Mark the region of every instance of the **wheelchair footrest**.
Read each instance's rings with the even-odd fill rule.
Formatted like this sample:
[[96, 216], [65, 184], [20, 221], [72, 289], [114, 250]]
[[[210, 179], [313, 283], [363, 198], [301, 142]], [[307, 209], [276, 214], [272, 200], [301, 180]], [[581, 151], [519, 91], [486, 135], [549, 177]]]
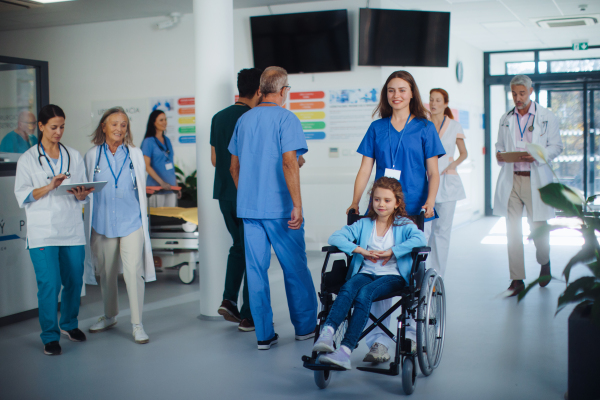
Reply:
[[304, 363], [303, 366], [308, 369], [315, 371], [347, 371], [346, 369], [338, 366], [337, 365], [316, 363], [318, 362], [315, 359], [307, 356], [303, 356], [302, 359]]
[[357, 367], [357, 369], [362, 371], [375, 373], [382, 374], [390, 376], [395, 376], [399, 375], [399, 369], [395, 364], [393, 361], [391, 364], [390, 362], [390, 367], [387, 369], [383, 368], [363, 367]]

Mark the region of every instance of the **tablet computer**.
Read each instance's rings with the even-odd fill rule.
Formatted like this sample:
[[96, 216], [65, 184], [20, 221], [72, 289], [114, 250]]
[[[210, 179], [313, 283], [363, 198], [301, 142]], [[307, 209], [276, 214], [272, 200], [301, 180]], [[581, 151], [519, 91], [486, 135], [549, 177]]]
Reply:
[[62, 195], [71, 194], [67, 192], [67, 191], [77, 187], [83, 186], [87, 189], [91, 188], [95, 188], [94, 192], [98, 192], [106, 185], [107, 181], [101, 181], [84, 183], [66, 184], [63, 180], [63, 184], [56, 188], [56, 194]]

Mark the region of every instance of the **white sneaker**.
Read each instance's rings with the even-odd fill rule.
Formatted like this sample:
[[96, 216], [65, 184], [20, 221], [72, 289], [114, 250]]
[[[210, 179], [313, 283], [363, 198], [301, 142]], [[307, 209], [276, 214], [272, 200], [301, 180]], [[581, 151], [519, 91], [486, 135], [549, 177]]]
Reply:
[[102, 332], [107, 330], [111, 328], [117, 324], [117, 317], [115, 316], [111, 318], [105, 317], [107, 316], [101, 316], [96, 323], [89, 328], [89, 332], [94, 333]]
[[149, 341], [149, 337], [145, 332], [142, 324], [133, 324], [133, 332], [132, 334], [136, 343], [141, 344], [148, 343]]
[[375, 342], [371, 347], [369, 353], [366, 354], [362, 362], [380, 363], [389, 361], [390, 357], [387, 347], [382, 344]]
[[314, 344], [312, 351], [315, 352], [320, 352], [331, 353], [335, 351], [333, 340], [333, 336], [334, 332], [333, 328], [329, 326], [325, 326], [322, 330], [318, 339]]

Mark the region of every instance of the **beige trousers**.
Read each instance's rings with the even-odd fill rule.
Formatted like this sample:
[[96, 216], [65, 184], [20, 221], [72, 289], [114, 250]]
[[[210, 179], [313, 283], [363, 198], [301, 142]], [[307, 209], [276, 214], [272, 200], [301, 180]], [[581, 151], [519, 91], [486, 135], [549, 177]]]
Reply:
[[174, 191], [173, 193], [164, 193], [154, 194], [149, 197], [148, 202], [149, 207], [177, 207], [177, 195]]
[[[530, 176], [513, 175], [513, 188], [510, 195], [508, 205], [508, 215], [506, 219], [507, 237], [510, 277], [513, 280], [525, 280], [524, 251], [522, 227], [522, 221], [523, 207], [526, 208], [527, 219], [532, 232], [538, 228], [547, 224], [547, 221], [533, 221], [533, 213]], [[549, 263], [549, 254], [550, 250], [549, 241], [549, 233], [548, 233], [534, 240], [537, 262], [541, 265]]]
[[144, 240], [143, 228], [141, 226], [138, 230], [125, 237], [117, 238], [109, 238], [96, 232], [92, 228], [91, 243], [91, 249], [98, 262], [98, 272], [100, 276], [100, 283], [104, 306], [105, 316], [111, 318], [118, 315], [118, 291], [119, 257], [123, 265], [123, 274], [127, 289], [130, 306], [132, 324], [141, 324], [144, 298], [145, 285], [143, 277], [144, 269], [143, 262]]

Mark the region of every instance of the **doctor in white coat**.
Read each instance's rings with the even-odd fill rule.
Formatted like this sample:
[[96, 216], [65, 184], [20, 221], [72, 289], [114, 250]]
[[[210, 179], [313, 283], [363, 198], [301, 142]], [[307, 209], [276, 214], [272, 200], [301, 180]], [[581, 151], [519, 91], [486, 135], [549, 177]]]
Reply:
[[[496, 158], [501, 168], [497, 183], [494, 201], [494, 214], [506, 217], [507, 237], [510, 277], [512, 281], [508, 291], [509, 296], [517, 296], [524, 288], [525, 271], [524, 264], [524, 251], [521, 219], [525, 208], [529, 225], [532, 231], [546, 224], [548, 219], [554, 218], [554, 209], [542, 202], [538, 189], [553, 181], [551, 161], [562, 152], [563, 146], [559, 130], [559, 120], [551, 111], [529, 100], [533, 91], [531, 79], [524, 75], [516, 75], [511, 82], [511, 89], [515, 107], [502, 116], [499, 127]], [[546, 276], [548, 280], [539, 284], [546, 287], [551, 278], [549, 251], [549, 233], [534, 240], [537, 261], [541, 266], [540, 277]], [[534, 143], [544, 148], [550, 164], [538, 164], [531, 155], [521, 157], [520, 161], [515, 163], [504, 162], [502, 152], [526, 151], [526, 143]]]
[[106, 187], [91, 197], [90, 206], [85, 208], [86, 233], [90, 245], [86, 255], [85, 273], [84, 278], [86, 283], [96, 284], [94, 272], [99, 275], [104, 305], [104, 313], [90, 329], [91, 333], [102, 332], [115, 326], [117, 322], [118, 306], [118, 291], [117, 280], [119, 272], [123, 272], [128, 294], [134, 339], [136, 343], [146, 343], [150, 341], [142, 325], [142, 317], [145, 283], [156, 280], [148, 225], [147, 210], [145, 164], [142, 151], [134, 147], [128, 116], [121, 107], [114, 107], [104, 113], [91, 141], [96, 145], [85, 154], [85, 163], [89, 181], [107, 181]]
[[[46, 105], [41, 109], [38, 119], [40, 133], [38, 144], [25, 152], [18, 160], [14, 192], [20, 207], [25, 208], [27, 219], [27, 246], [35, 270], [38, 292], [39, 319], [42, 330], [41, 337], [46, 355], [58, 355], [62, 353], [59, 341], [61, 333], [76, 342], [86, 341], [86, 336], [78, 327], [78, 318], [83, 272], [85, 236], [82, 215], [82, 206], [87, 200], [87, 196], [94, 189], [86, 190], [81, 186], [72, 190], [67, 194], [58, 193], [56, 189], [63, 183], [83, 183], [87, 182], [83, 160], [80, 154], [74, 149], [60, 143], [65, 128], [65, 115], [62, 109], [55, 105]], [[63, 285], [61, 297], [61, 312], [60, 325], [57, 316], [58, 297]]]

